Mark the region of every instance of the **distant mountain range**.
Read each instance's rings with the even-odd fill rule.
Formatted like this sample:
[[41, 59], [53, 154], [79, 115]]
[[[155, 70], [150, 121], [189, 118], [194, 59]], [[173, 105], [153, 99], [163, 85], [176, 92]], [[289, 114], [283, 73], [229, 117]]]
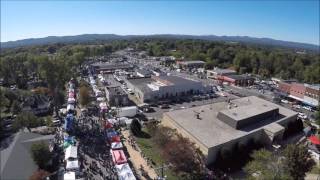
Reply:
[[42, 38], [34, 38], [19, 40], [15, 41], [1, 42], [1, 48], [11, 48], [25, 46], [38, 45], [42, 45], [60, 43], [88, 43], [96, 41], [101, 41], [101, 42], [113, 40], [126, 40], [144, 38], [156, 38], [179, 39], [196, 39], [216, 41], [235, 42], [249, 43], [252, 44], [273, 46], [277, 46], [296, 49], [299, 50], [308, 50], [319, 51], [319, 46], [317, 45], [304, 43], [285, 41], [268, 38], [259, 38], [244, 36], [226, 36], [204, 35], [198, 35], [200, 36], [192, 35], [184, 35], [170, 34], [148, 35], [127, 35], [105, 34], [82, 34], [84, 35], [66, 36], [50, 36]]

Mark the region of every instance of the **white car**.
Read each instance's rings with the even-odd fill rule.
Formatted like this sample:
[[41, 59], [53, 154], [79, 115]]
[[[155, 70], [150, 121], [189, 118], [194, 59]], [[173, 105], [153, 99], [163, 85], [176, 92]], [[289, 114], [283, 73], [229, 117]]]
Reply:
[[298, 117], [302, 119], [307, 119], [307, 115], [303, 113], [298, 113]]
[[293, 108], [298, 109], [302, 108], [301, 107], [300, 105], [293, 105]]
[[287, 104], [289, 103], [289, 101], [284, 99], [281, 99], [281, 102]]
[[308, 110], [308, 111], [312, 111], [312, 108], [309, 106], [302, 106], [302, 108]]

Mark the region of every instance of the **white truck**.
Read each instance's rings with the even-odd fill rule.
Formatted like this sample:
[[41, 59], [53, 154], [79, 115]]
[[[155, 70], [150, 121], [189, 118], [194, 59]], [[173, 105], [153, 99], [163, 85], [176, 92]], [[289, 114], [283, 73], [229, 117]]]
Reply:
[[133, 117], [137, 114], [138, 110], [137, 106], [127, 106], [129, 107], [125, 107], [119, 108], [118, 112], [118, 116], [121, 117]]

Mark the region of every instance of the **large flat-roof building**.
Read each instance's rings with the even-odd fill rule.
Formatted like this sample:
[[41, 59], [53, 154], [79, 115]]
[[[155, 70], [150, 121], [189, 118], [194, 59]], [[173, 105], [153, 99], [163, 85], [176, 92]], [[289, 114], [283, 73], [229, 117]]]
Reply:
[[232, 147], [238, 143], [246, 143], [251, 140], [258, 141], [264, 144], [270, 144], [277, 140], [281, 140], [284, 131], [288, 123], [297, 119], [297, 114], [295, 112], [254, 96], [231, 100], [230, 103], [226, 102], [221, 102], [185, 109], [167, 112], [163, 116], [162, 124], [177, 130], [177, 132], [193, 141], [207, 157], [207, 164], [214, 163], [217, 154], [222, 148], [232, 150]]
[[199, 81], [188, 79], [176, 76], [153, 76], [149, 78], [143, 78], [127, 79], [127, 84], [128, 88], [132, 89], [135, 94], [140, 101], [141, 102], [148, 102], [163, 99], [167, 99], [171, 97], [184, 96], [190, 94], [196, 94], [207, 90], [207, 88]]

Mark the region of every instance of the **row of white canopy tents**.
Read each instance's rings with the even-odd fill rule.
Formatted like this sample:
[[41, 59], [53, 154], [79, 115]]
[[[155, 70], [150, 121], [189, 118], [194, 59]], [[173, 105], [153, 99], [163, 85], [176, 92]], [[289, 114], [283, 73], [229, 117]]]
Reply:
[[[93, 76], [91, 75], [89, 75], [89, 81], [92, 88], [95, 94], [97, 102], [99, 102], [99, 107], [101, 112], [103, 112], [107, 110], [107, 106], [106, 99], [107, 98], [103, 97], [103, 92], [100, 90], [99, 89]], [[100, 76], [102, 76], [101, 74]]]
[[[78, 154], [78, 148], [75, 144], [74, 137], [69, 136], [65, 136], [64, 138], [64, 142], [65, 158], [64, 156], [66, 172], [64, 174], [64, 180], [75, 180], [76, 178], [76, 173], [79, 172], [80, 166], [79, 167]], [[71, 79], [69, 82], [68, 96], [67, 103], [67, 113], [74, 112], [75, 108], [76, 99], [75, 92], [75, 85], [74, 83]], [[68, 116], [70, 115], [71, 116], [69, 113]]]
[[77, 149], [78, 147], [73, 145], [69, 145], [65, 150], [65, 155], [64, 159], [66, 163], [66, 171], [64, 175], [64, 180], [75, 180], [76, 174], [80, 169], [78, 158], [78, 153]]

